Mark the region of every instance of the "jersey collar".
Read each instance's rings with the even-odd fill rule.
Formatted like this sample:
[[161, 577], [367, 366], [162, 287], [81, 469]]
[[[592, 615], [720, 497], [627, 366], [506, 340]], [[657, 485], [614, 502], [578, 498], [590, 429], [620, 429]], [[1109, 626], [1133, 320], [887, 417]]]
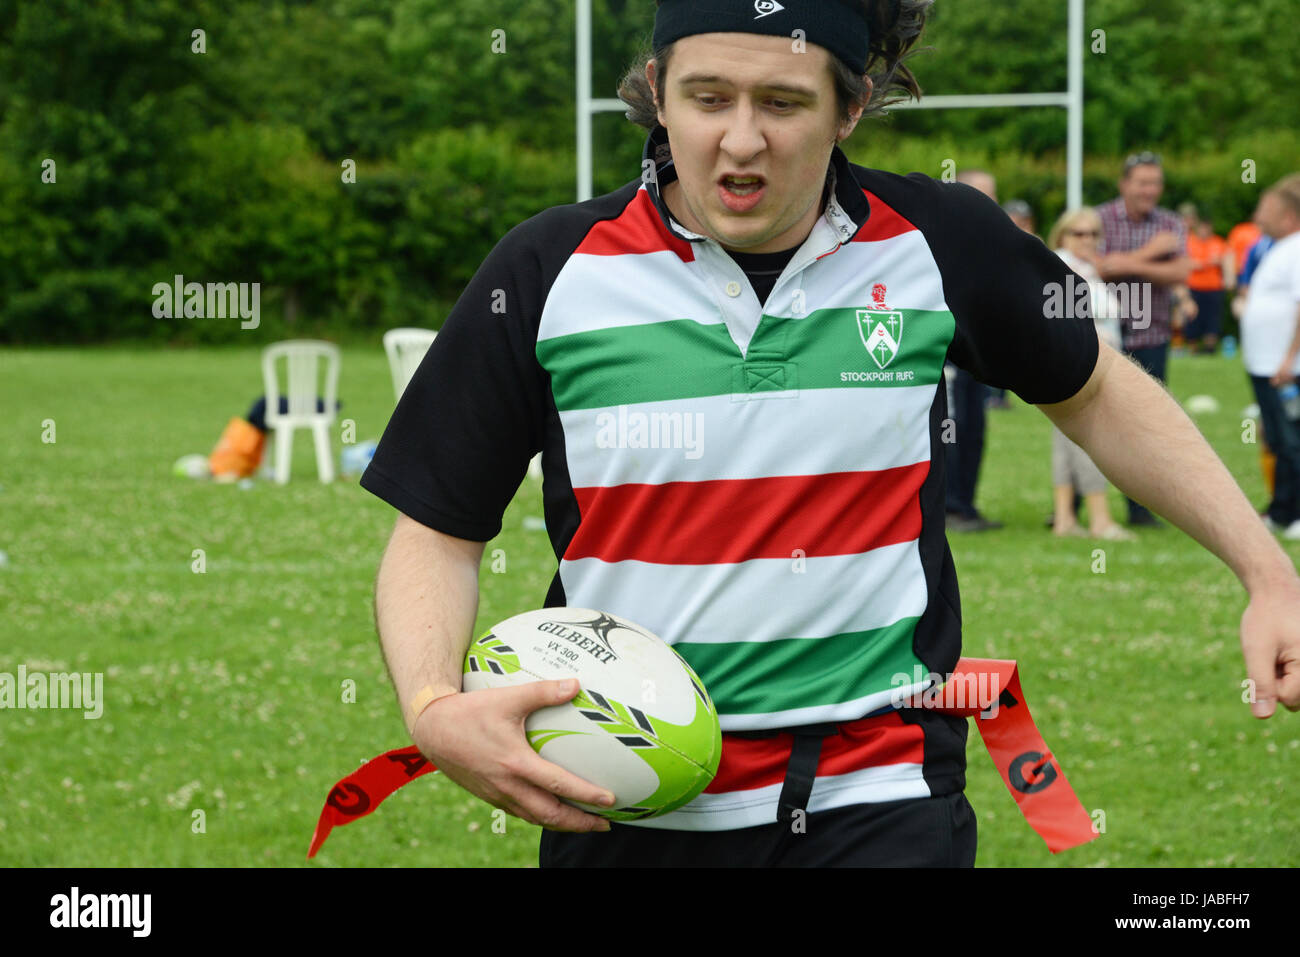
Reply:
[[[841, 244], [849, 243], [870, 216], [870, 205], [862, 188], [857, 181], [847, 157], [838, 145], [833, 148], [827, 172], [828, 196], [824, 201], [823, 218], [839, 238]], [[672, 234], [692, 242], [701, 242], [708, 238], [689, 230], [673, 218], [663, 200], [661, 188], [677, 178], [666, 129], [659, 124], [648, 135], [643, 153], [642, 171], [654, 170], [654, 176], [648, 177], [643, 173], [643, 180], [663, 223]]]

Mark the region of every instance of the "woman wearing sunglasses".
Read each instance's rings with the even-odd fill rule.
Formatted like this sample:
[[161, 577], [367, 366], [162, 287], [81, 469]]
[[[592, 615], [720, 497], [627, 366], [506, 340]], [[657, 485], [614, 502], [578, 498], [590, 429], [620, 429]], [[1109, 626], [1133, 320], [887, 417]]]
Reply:
[[[1107, 479], [1082, 449], [1053, 426], [1052, 470], [1054, 491], [1054, 533], [1058, 536], [1090, 537], [1108, 540], [1134, 540], [1136, 536], [1116, 522], [1111, 515], [1106, 497]], [[1088, 282], [1092, 313], [1100, 339], [1117, 349], [1121, 348], [1121, 339], [1118, 307], [1113, 295], [1101, 280], [1095, 264], [1100, 255], [1102, 220], [1091, 207], [1065, 212], [1049, 233], [1048, 244], [1075, 273]], [[1089, 529], [1085, 531], [1077, 521], [1074, 508], [1075, 491], [1083, 497], [1088, 507]]]

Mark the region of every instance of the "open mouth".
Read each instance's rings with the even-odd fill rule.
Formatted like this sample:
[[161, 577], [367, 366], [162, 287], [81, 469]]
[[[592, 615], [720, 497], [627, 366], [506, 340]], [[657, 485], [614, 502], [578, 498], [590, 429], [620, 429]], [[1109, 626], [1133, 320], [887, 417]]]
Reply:
[[763, 188], [764, 182], [761, 177], [753, 176], [746, 177], [724, 176], [719, 182], [722, 187], [732, 194], [739, 196], [747, 196], [757, 192]]

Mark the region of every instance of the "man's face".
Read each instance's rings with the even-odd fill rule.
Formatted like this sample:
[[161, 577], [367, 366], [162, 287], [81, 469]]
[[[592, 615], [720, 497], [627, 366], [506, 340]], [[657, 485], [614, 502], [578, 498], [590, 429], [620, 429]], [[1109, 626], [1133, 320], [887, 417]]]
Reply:
[[991, 174], [984, 172], [966, 172], [957, 175], [957, 181], [973, 187], [987, 196], [994, 202], [998, 202], [996, 180]]
[[1265, 234], [1275, 239], [1283, 238], [1300, 228], [1300, 219], [1286, 202], [1270, 191], [1261, 197], [1254, 215], [1254, 221]]
[[1149, 215], [1155, 208], [1162, 194], [1164, 185], [1163, 172], [1160, 166], [1145, 164], [1133, 167], [1120, 181], [1119, 190], [1130, 216], [1141, 218]]
[[658, 88], [652, 62], [646, 75], [658, 94], [660, 123], [668, 130], [678, 179], [664, 188], [664, 201], [687, 229], [713, 238], [725, 248], [754, 253], [782, 251], [802, 244], [819, 216], [829, 157], [834, 143], [850, 134], [861, 111], [841, 127], [828, 51], [810, 43], [801, 54], [793, 51], [790, 39], [739, 33], [689, 35], [675, 43], [663, 90]]

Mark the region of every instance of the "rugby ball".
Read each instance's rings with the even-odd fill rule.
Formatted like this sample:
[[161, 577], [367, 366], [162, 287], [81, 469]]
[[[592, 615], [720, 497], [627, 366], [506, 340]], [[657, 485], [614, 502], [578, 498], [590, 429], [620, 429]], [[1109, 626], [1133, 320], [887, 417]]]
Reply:
[[679, 654], [652, 632], [616, 615], [584, 608], [557, 607], [524, 612], [499, 623], [471, 644], [465, 659], [463, 683], [464, 692], [542, 680], [577, 678], [581, 691], [569, 702], [535, 711], [524, 722], [529, 743], [544, 758], [615, 794], [616, 802], [610, 809], [570, 801], [579, 808], [615, 821], [634, 821], [666, 813], [690, 803], [710, 782], [718, 769], [721, 752], [721, 733], [717, 712], [701, 680]]

